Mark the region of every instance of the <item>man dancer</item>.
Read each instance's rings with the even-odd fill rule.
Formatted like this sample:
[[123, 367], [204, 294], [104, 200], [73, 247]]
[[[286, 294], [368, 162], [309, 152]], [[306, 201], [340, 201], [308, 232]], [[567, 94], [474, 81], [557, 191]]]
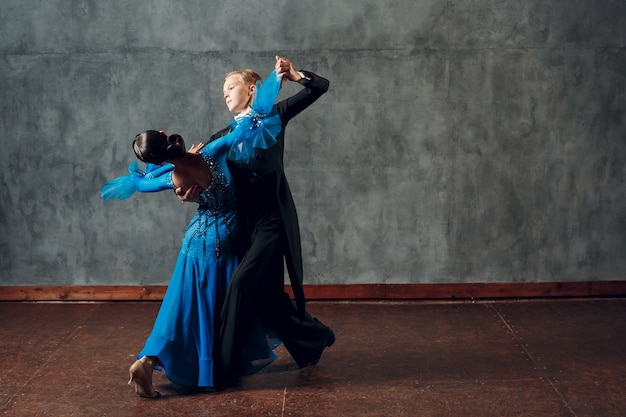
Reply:
[[[295, 70], [291, 60], [276, 55], [275, 71], [284, 79], [301, 84], [304, 88], [293, 96], [274, 105], [270, 114], [279, 114], [282, 124], [274, 145], [266, 149], [254, 148], [252, 156], [247, 160], [229, 160], [229, 166], [238, 189], [237, 193], [241, 208], [242, 222], [247, 228], [249, 248], [232, 278], [222, 314], [222, 321], [217, 356], [221, 365], [216, 380], [221, 380], [224, 387], [234, 384], [242, 372], [238, 367], [242, 350], [251, 323], [259, 317], [267, 328], [275, 333], [300, 367], [315, 365], [319, 360], [324, 349], [334, 343], [335, 336], [332, 330], [306, 312], [304, 295], [302, 286], [303, 274], [300, 235], [296, 209], [283, 168], [284, 139], [285, 129], [290, 120], [313, 103], [328, 90], [329, 81], [311, 72]], [[254, 95], [256, 82], [261, 80], [261, 76], [250, 70], [230, 72], [224, 80], [224, 96], [229, 111], [236, 114], [235, 120], [249, 113]], [[286, 263], [295, 300], [295, 304], [284, 291], [284, 265]], [[212, 135], [210, 141], [232, 132], [232, 125]], [[178, 196], [185, 201], [192, 201], [193, 197]]]

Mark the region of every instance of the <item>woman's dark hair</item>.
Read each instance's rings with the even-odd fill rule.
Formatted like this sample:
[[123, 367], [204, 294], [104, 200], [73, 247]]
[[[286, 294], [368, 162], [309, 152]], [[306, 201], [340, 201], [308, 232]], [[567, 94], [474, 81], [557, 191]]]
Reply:
[[183, 138], [179, 135], [175, 134], [168, 136], [156, 130], [148, 130], [135, 136], [133, 143], [133, 149], [138, 159], [145, 163], [150, 163], [160, 165], [166, 160], [174, 160], [182, 157], [185, 153], [185, 146]]

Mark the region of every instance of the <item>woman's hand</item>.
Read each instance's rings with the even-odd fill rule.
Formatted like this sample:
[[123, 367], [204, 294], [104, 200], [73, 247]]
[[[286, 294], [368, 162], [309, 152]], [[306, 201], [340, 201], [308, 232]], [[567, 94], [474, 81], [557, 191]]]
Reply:
[[196, 144], [198, 145], [193, 144], [188, 151], [189, 153], [196, 154], [206, 145], [203, 143]]

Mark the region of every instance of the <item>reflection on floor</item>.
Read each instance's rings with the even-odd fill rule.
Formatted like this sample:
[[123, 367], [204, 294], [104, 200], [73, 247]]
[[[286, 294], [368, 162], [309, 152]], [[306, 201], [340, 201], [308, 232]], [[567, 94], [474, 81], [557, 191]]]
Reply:
[[147, 336], [158, 309], [158, 302], [80, 303], [0, 303], [0, 414], [10, 416], [353, 416], [626, 416], [626, 299], [558, 300], [466, 303], [390, 302], [317, 302], [308, 304], [310, 312], [334, 328], [338, 341], [327, 350], [317, 366], [299, 370], [284, 348], [279, 348], [279, 359], [259, 373], [243, 379], [241, 386], [218, 393], [182, 393], [159, 372], [155, 374], [155, 384], [162, 396], [154, 400], [137, 397], [127, 384], [127, 370]]

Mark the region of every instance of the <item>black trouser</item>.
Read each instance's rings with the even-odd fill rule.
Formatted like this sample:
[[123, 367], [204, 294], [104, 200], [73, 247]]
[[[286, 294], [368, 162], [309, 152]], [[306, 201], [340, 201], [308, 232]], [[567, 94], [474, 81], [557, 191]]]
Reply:
[[290, 298], [284, 291], [284, 253], [286, 244], [281, 220], [277, 210], [258, 219], [252, 232], [250, 246], [233, 276], [227, 293], [224, 307], [222, 311], [222, 322], [219, 340], [219, 349], [217, 353], [219, 364], [216, 378], [225, 386], [235, 383], [241, 372], [242, 359], [241, 354], [251, 325], [256, 317], [260, 317], [262, 323], [276, 334], [294, 359], [301, 367], [322, 351], [327, 341], [328, 327], [305, 312], [299, 312]]

